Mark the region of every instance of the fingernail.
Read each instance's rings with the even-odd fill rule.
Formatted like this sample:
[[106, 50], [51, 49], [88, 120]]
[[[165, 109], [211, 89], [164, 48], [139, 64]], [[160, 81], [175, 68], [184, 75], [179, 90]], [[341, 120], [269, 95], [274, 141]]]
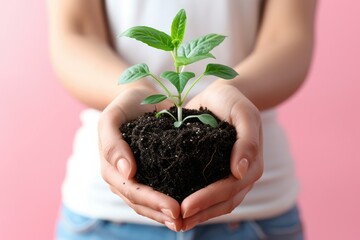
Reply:
[[161, 209], [162, 212], [167, 216], [173, 219], [176, 219], [173, 213], [171, 213], [173, 212], [168, 209]]
[[195, 221], [195, 222], [190, 223], [186, 225], [183, 229], [183, 231], [187, 231], [195, 227], [199, 222]]
[[200, 210], [199, 208], [194, 208], [196, 209], [190, 209], [183, 214], [183, 218], [187, 218], [192, 216], [198, 213]]
[[177, 231], [176, 228], [175, 224], [173, 222], [165, 221], [164, 224], [170, 229], [174, 231]]
[[129, 165], [127, 160], [123, 158], [122, 158], [118, 161], [117, 166], [118, 170], [123, 177], [128, 178], [129, 174]]
[[239, 162], [237, 166], [237, 170], [240, 178], [238, 179], [242, 180], [245, 176], [248, 169], [249, 163], [247, 159], [246, 158], [242, 158]]

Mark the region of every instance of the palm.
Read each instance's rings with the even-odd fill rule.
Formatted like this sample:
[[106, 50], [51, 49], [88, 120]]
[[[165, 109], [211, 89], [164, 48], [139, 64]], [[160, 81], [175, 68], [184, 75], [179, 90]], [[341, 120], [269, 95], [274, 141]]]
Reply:
[[250, 190], [254, 182], [260, 178], [263, 169], [262, 152], [262, 136], [260, 116], [258, 111], [254, 105], [236, 88], [228, 85], [218, 85], [211, 86], [190, 101], [186, 107], [193, 108], [205, 107], [212, 111], [220, 120], [225, 120], [236, 127], [237, 133], [237, 139], [233, 148], [230, 161], [232, 176], [226, 179], [214, 183], [205, 188], [194, 193], [184, 200], [181, 206], [183, 214], [185, 229], [189, 229], [206, 220], [231, 212], [243, 199]]

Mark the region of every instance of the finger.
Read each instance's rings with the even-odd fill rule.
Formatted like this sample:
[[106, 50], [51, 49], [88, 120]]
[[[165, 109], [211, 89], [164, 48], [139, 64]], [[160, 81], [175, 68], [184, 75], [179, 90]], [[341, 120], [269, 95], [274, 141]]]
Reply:
[[128, 183], [125, 182], [125, 187], [120, 190], [123, 196], [127, 199], [133, 204], [144, 206], [153, 210], [161, 212], [169, 217], [173, 219], [177, 219], [180, 215], [180, 206], [178, 202], [174, 199], [164, 194], [154, 190], [150, 187], [129, 181]]
[[174, 219], [170, 217], [164, 213], [147, 207], [142, 205], [135, 204], [131, 202], [119, 192], [116, 188], [111, 186], [111, 191], [121, 197], [126, 203], [128, 205], [138, 214], [151, 219], [161, 224], [165, 224], [168, 228], [174, 231], [180, 231], [182, 228], [182, 219], [180, 218]]
[[221, 180], [211, 184], [204, 188], [197, 191], [186, 198], [184, 200], [181, 205], [182, 214], [183, 218], [187, 218], [192, 216], [208, 208], [217, 204], [228, 200], [234, 197], [240, 190], [240, 181], [233, 176], [229, 176], [228, 178]]
[[248, 186], [248, 187], [239, 192], [235, 197], [228, 200], [224, 202], [222, 202], [204, 210], [196, 214], [191, 217], [184, 219], [183, 224], [183, 230], [186, 231], [191, 229], [197, 225], [206, 221], [213, 218], [223, 215], [231, 213], [243, 200], [248, 192], [251, 190], [251, 186]]
[[127, 142], [123, 140], [121, 133], [119, 129], [122, 124], [146, 112], [148, 107], [139, 104], [148, 90], [145, 88], [128, 89], [124, 91], [106, 107], [101, 116], [98, 125], [100, 155], [115, 168], [119, 170], [125, 177], [132, 178], [136, 172], [136, 165], [133, 154]]
[[115, 108], [110, 108], [102, 114], [98, 124], [99, 142], [99, 149], [101, 157], [111, 164], [114, 168], [118, 170], [124, 177], [128, 179], [134, 177], [136, 170], [136, 165], [132, 151], [126, 141], [122, 137], [119, 127], [122, 121], [125, 121], [125, 119], [121, 119], [121, 116], [124, 116], [120, 108], [114, 107]]
[[[257, 109], [251, 104], [246, 107], [243, 106], [244, 102], [239, 101], [235, 103], [231, 110], [231, 115], [230, 115], [232, 124], [235, 126], [237, 133], [237, 139], [233, 147], [230, 160], [232, 173], [236, 178], [240, 179], [244, 178], [251, 164], [255, 164], [259, 171], [260, 176], [262, 172], [262, 131], [260, 115]], [[253, 162], [258, 161], [257, 164]], [[246, 103], [247, 105], [250, 103]]]
[[182, 228], [182, 220], [181, 218], [175, 219], [173, 219], [169, 217], [163, 213], [143, 206], [142, 205], [138, 205], [130, 204], [131, 208], [133, 208], [136, 213], [140, 215], [151, 219], [158, 222], [158, 223], [166, 225], [169, 229], [176, 232], [181, 230]]
[[134, 203], [131, 207], [133, 208], [136, 213], [142, 216], [149, 218], [158, 222], [158, 223], [166, 225], [169, 229], [176, 232], [181, 230], [182, 228], [182, 220], [181, 218], [175, 219], [173, 219], [164, 214], [164, 213], [156, 211], [152, 209], [145, 207], [141, 205], [134, 205]]
[[178, 202], [174, 199], [164, 194], [154, 190], [150, 187], [139, 183], [132, 179], [128, 180], [118, 173], [108, 164], [108, 167], [104, 171], [104, 178], [112, 187], [112, 189], [116, 189], [116, 191], [123, 199], [132, 204], [136, 205], [140, 205], [146, 207], [155, 211], [161, 212], [165, 214], [169, 217], [173, 219], [177, 219], [180, 215], [180, 206]]
[[237, 195], [240, 192], [252, 185], [258, 178], [258, 169], [255, 167], [253, 167], [248, 170], [248, 174], [246, 176], [243, 180], [239, 180], [233, 176], [231, 176], [225, 179], [221, 180], [209, 185], [206, 187], [197, 191], [186, 198], [184, 200], [181, 205], [181, 210], [183, 218], [188, 218], [204, 210], [223, 202], [225, 202]]

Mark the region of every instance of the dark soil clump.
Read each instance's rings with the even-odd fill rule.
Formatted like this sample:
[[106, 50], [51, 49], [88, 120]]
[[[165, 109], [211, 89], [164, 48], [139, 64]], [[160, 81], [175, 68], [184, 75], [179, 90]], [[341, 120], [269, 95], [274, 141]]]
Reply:
[[[122, 125], [120, 129], [124, 138], [129, 144], [134, 153], [137, 165], [137, 172], [135, 177], [138, 182], [152, 187], [156, 190], [166, 194], [174, 198], [180, 203], [188, 196], [192, 193], [218, 180], [228, 177], [230, 173], [230, 158], [232, 147], [236, 139], [236, 132], [235, 128], [226, 122], [220, 121], [218, 127], [213, 128], [200, 122], [196, 119], [190, 119], [179, 128], [173, 126], [174, 119], [164, 113], [160, 118], [155, 118], [155, 113], [146, 113], [146, 114], [134, 120]], [[183, 116], [193, 115], [212, 112], [206, 109], [194, 110], [183, 109]], [[172, 107], [169, 111], [176, 116], [176, 108]]]

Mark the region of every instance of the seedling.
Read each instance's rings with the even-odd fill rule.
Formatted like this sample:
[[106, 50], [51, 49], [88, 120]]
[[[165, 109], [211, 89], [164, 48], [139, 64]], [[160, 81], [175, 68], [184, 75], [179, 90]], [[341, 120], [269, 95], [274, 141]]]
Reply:
[[[225, 36], [213, 33], [206, 35], [185, 43], [183, 43], [186, 27], [186, 12], [182, 9], [177, 14], [173, 20], [171, 28], [171, 35], [153, 28], [145, 26], [136, 26], [127, 30], [120, 35], [135, 39], [155, 48], [165, 51], [169, 51], [172, 55], [174, 62], [175, 71], [166, 71], [160, 74], [160, 78], [156, 76], [150, 71], [148, 66], [144, 63], [134, 65], [125, 70], [117, 83], [122, 84], [129, 83], [147, 77], [152, 77], [158, 85], [164, 90], [164, 94], [157, 94], [146, 97], [141, 104], [156, 104], [168, 99], [177, 107], [177, 118], [167, 110], [163, 110], [157, 113], [156, 118], [163, 114], [169, 114], [174, 120], [174, 125], [177, 129], [187, 120], [191, 118], [198, 118], [202, 123], [207, 124], [213, 127], [217, 127], [217, 121], [212, 115], [208, 114], [193, 115], [183, 118], [182, 113], [183, 105], [191, 90], [204, 76], [212, 75], [224, 79], [232, 79], [238, 75], [233, 69], [227, 66], [219, 64], [208, 64], [202, 74], [193, 81], [191, 85], [187, 88], [186, 87], [190, 79], [195, 78], [195, 73], [184, 71], [186, 66], [207, 58], [216, 58], [209, 52], [225, 40]], [[171, 93], [167, 87], [163, 83], [161, 79], [168, 80], [177, 90], [176, 94]]]

